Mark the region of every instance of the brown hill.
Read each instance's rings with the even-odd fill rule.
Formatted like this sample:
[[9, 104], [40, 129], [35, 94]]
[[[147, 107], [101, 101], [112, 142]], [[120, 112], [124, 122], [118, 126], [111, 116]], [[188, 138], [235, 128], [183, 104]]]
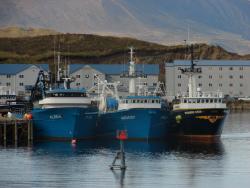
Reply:
[[[61, 34], [59, 35], [53, 35], [32, 37], [14, 38], [0, 38], [0, 63], [8, 62], [11, 63], [52, 63], [54, 58], [54, 49], [61, 51], [63, 55], [68, 57], [72, 63], [123, 63], [128, 61], [128, 47], [131, 46], [135, 47], [136, 51], [137, 63], [161, 63], [178, 59], [188, 59], [186, 45], [171, 46], [167, 46], [138, 40], [130, 38], [125, 38], [80, 34]], [[249, 56], [243, 56], [229, 52], [218, 46], [212, 46], [205, 44], [196, 44], [194, 47], [196, 59], [249, 59]]]
[[50, 29], [36, 28], [27, 27], [29, 28], [22, 27], [19, 27], [11, 26], [13, 27], [0, 28], [0, 38], [9, 38], [26, 37], [42, 36], [45, 35], [52, 35], [59, 34], [59, 33], [53, 30]]

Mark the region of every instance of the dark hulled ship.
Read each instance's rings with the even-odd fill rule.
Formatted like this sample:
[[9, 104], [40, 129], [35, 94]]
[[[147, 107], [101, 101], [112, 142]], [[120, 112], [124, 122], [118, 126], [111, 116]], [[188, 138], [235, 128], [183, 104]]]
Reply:
[[181, 137], [185, 139], [191, 140], [199, 140], [203, 141], [205, 140], [210, 141], [219, 138], [222, 132], [223, 124], [227, 113], [227, 109], [223, 94], [222, 92], [205, 92], [201, 91], [201, 89], [196, 87], [195, 80], [195, 75], [203, 73], [202, 72], [201, 68], [196, 68], [194, 63], [193, 56], [193, 47], [191, 44], [191, 65], [189, 68], [181, 69], [181, 73], [188, 76], [188, 92], [180, 94], [177, 99], [173, 101], [173, 108], [171, 114], [171, 133], [175, 136]]

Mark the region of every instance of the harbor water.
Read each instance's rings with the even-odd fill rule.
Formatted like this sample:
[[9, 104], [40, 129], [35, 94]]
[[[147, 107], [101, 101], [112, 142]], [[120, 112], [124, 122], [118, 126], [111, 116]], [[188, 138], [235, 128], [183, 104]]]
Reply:
[[191, 144], [189, 143], [139, 142], [126, 142], [125, 146], [127, 170], [124, 173], [119, 170], [111, 171], [109, 167], [119, 148], [119, 142], [89, 141], [79, 142], [74, 145], [68, 142], [43, 142], [35, 143], [30, 147], [0, 147], [0, 159], [1, 163], [0, 172], [0, 187], [24, 187], [28, 188], [41, 187], [68, 187], [72, 188], [77, 187], [111, 187], [125, 187], [132, 188], [141, 187], [145, 188], [158, 187], [195, 187], [232, 188], [239, 187], [244, 188], [250, 186], [250, 112], [243, 113], [230, 113], [226, 119], [222, 136], [221, 141], [217, 143], [195, 143]]

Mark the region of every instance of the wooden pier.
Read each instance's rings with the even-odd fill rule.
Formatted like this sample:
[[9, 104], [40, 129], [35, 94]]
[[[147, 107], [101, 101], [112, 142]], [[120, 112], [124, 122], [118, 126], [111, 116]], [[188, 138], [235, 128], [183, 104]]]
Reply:
[[1, 118], [0, 121], [0, 145], [6, 146], [9, 145], [22, 146], [26, 146], [32, 144], [33, 140], [33, 127], [32, 120], [21, 119], [17, 119]]

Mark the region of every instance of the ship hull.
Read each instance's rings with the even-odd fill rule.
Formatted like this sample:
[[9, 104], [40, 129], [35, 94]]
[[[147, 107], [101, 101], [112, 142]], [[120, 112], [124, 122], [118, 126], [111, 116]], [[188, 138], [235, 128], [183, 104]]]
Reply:
[[168, 118], [168, 111], [160, 109], [130, 109], [126, 110], [122, 110], [114, 112], [110, 112], [102, 113], [99, 115], [97, 131], [97, 136], [100, 138], [107, 138], [112, 139], [116, 138], [117, 130], [126, 130], [128, 135], [128, 139], [133, 140], [137, 140], [160, 139], [164, 139], [166, 135], [168, 124], [167, 126]]
[[60, 108], [40, 109], [36, 109], [32, 111], [33, 118], [34, 132], [34, 137], [37, 139], [49, 139], [57, 140], [80, 139], [86, 139], [95, 137], [95, 131], [97, 115], [97, 108], [82, 108], [70, 107], [68, 108]]
[[181, 137], [184, 139], [195, 140], [215, 140], [219, 138], [222, 132], [224, 121], [227, 114], [227, 111], [224, 109], [199, 109], [193, 110], [189, 109], [191, 110], [179, 110], [175, 111], [173, 110], [170, 117], [171, 121], [171, 127], [169, 132], [172, 136], [176, 136]]

